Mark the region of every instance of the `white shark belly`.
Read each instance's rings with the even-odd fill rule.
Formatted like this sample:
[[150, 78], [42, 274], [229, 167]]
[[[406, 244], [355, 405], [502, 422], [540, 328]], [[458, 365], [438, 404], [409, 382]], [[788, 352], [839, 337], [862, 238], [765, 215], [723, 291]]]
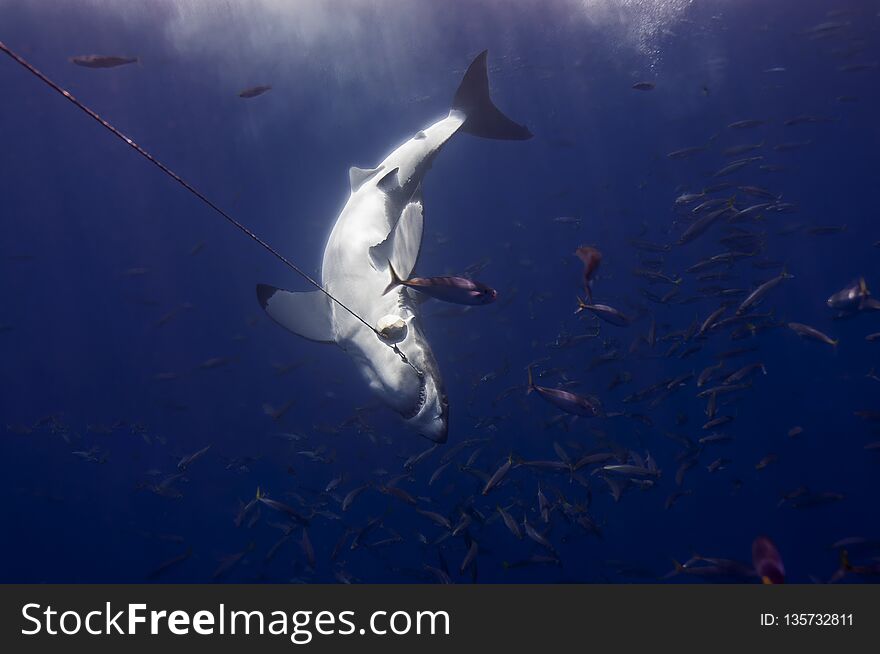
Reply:
[[[383, 316], [396, 314], [408, 322], [418, 318], [415, 306], [403, 290], [383, 294], [391, 277], [387, 266], [375, 267], [369, 255], [369, 249], [385, 239], [393, 225], [387, 211], [386, 194], [373, 185], [356, 191], [339, 217], [326, 245], [322, 268], [322, 280], [326, 289], [374, 328]], [[422, 399], [424, 382], [414, 368], [403, 362], [400, 357], [357, 318], [340, 306], [335, 304], [330, 306], [335, 342], [349, 354], [373, 392], [394, 409], [408, 417], [416, 412]], [[430, 347], [419, 332], [414, 331], [398, 346], [413, 363], [419, 359], [415, 350], [430, 354]]]

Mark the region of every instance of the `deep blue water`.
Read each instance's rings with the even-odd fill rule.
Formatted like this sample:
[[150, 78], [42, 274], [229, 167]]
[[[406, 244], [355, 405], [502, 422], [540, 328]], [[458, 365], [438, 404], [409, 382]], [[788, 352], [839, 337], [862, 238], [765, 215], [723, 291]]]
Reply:
[[[424, 304], [424, 322], [450, 394], [450, 439], [396, 485], [457, 525], [464, 510], [473, 523], [454, 537], [379, 486], [404, 473], [403, 461], [430, 446], [374, 400], [342, 350], [299, 340], [266, 318], [254, 297], [257, 282], [307, 291], [302, 281], [10, 59], [0, 60], [2, 232], [0, 251], [1, 582], [137, 582], [184, 552], [191, 555], [152, 578], [176, 582], [211, 580], [226, 556], [246, 552], [222, 581], [436, 581], [425, 565], [447, 570], [455, 582], [623, 582], [656, 580], [696, 554], [751, 563], [751, 541], [761, 533], [776, 542], [790, 582], [828, 581], [840, 565], [833, 543], [844, 538], [878, 539], [876, 421], [878, 382], [867, 375], [877, 363], [879, 315], [869, 310], [838, 320], [824, 300], [859, 276], [879, 285], [877, 210], [880, 20], [876, 1], [782, 0], [483, 2], [152, 2], [144, 8], [106, 1], [23, 3], [0, 0], [0, 38], [309, 271], [317, 275], [325, 239], [348, 194], [348, 166], [374, 167], [392, 148], [445, 114], [463, 71], [478, 52], [488, 47], [493, 97], [509, 116], [528, 125], [536, 138], [520, 143], [455, 136], [424, 181], [426, 228], [418, 272], [425, 276], [456, 273], [483, 261], [475, 277], [499, 289], [498, 302], [460, 314], [452, 305]], [[746, 389], [717, 396], [731, 442], [694, 447], [681, 489], [674, 481], [685, 443], [705, 437], [706, 401], [693, 377], [658, 401], [623, 402], [630, 394], [716, 363], [720, 353], [750, 348], [723, 363], [727, 374], [756, 361], [766, 365]], [[676, 208], [674, 198], [720, 182], [734, 184], [710, 197], [735, 197], [738, 211], [759, 202], [736, 187], [759, 186], [795, 205], [794, 211], [717, 224], [686, 246], [676, 245], [695, 204]], [[516, 461], [559, 460], [560, 447], [574, 460], [593, 451], [649, 454], [663, 472], [646, 488], [592, 465], [573, 475], [515, 465], [499, 488], [481, 496], [484, 481], [512, 454]], [[734, 326], [682, 341], [682, 332], [727, 301], [729, 317], [744, 296], [712, 296], [710, 286], [748, 291], [782, 271], [792, 273], [753, 311], [768, 329], [733, 340]], [[551, 347], [559, 336], [591, 333], [595, 322], [574, 315], [582, 271], [573, 250], [586, 243], [603, 251], [593, 295], [635, 318], [627, 328], [601, 323], [600, 335], [569, 348]], [[540, 360], [541, 383], [599, 397], [609, 417], [557, 421], [561, 413], [525, 389], [527, 363]], [[687, 267], [727, 249], [720, 239], [747, 229], [760, 247], [728, 268], [723, 282], [699, 282]], [[267, 557], [284, 533], [285, 516], [260, 504], [236, 527], [236, 516], [258, 489], [308, 515], [316, 562], [310, 570], [298, 527]], [[519, 542], [498, 519], [496, 504], [528, 519], [552, 543], [555, 554], [527, 538]], [[643, 295], [671, 290], [632, 273], [659, 258], [664, 272], [684, 279], [672, 301], [660, 305]], [[74, 66], [67, 57], [93, 53], [138, 56], [140, 63], [103, 71]], [[427, 485], [445, 453], [465, 439], [487, 439], [469, 471], [461, 470], [477, 446], [461, 450], [435, 483]], [[209, 451], [170, 484], [172, 498], [153, 491], [176, 472], [179, 459], [210, 444]], [[785, 323], [808, 324], [840, 341], [836, 347], [798, 337]], [[780, 498], [800, 487], [832, 501], [808, 509]], [[852, 562], [875, 566], [880, 547], [850, 546]], [[729, 177], [712, 177], [724, 164], [748, 156], [763, 156]], [[632, 238], [674, 245], [658, 255], [635, 249]], [[602, 538], [576, 524], [565, 505], [596, 523]], [[538, 514], [538, 486], [552, 503], [549, 525]], [[471, 541], [480, 544], [475, 566], [458, 573]], [[339, 505], [349, 490], [371, 483], [346, 512]], [[246, 101], [239, 90], [270, 83], [272, 91]], [[631, 347], [654, 320], [658, 342]], [[666, 154], [695, 145], [706, 150], [682, 160]], [[748, 154], [724, 156], [725, 148], [762, 143]], [[603, 475], [627, 487], [616, 502]], [[751, 118], [765, 122], [747, 130], [726, 127]], [[352, 550], [353, 533], [380, 517]], [[611, 380], [626, 371], [632, 380], [609, 391]], [[667, 511], [665, 499], [680, 489], [688, 492]], [[330, 554], [347, 529], [352, 534], [334, 559]], [[730, 462], [716, 473], [706, 469], [721, 456]], [[529, 561], [532, 555], [558, 558], [558, 565]], [[785, 125], [803, 114], [822, 121]], [[277, 421], [266, 413], [290, 403]], [[322, 492], [341, 473], [339, 489]]]

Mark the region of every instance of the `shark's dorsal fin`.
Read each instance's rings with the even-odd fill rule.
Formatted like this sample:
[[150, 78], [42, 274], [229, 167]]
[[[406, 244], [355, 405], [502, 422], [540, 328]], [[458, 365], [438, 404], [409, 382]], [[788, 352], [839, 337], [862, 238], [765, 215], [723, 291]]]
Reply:
[[379, 167], [371, 169], [365, 169], [352, 166], [349, 170], [350, 185], [352, 193], [356, 192], [362, 185], [382, 170], [384, 166], [380, 165]]
[[372, 266], [377, 270], [382, 271], [387, 269], [389, 261], [402, 280], [407, 280], [412, 273], [418, 258], [422, 238], [423, 226], [423, 208], [419, 194], [413, 194], [418, 196], [418, 200], [411, 201], [404, 207], [399, 219], [386, 238], [380, 243], [370, 248], [369, 253]]
[[309, 340], [324, 343], [335, 343], [335, 336], [333, 331], [328, 297], [320, 291], [308, 292], [290, 292], [269, 285], [259, 284], [256, 289], [259, 302], [270, 318], [286, 329]]

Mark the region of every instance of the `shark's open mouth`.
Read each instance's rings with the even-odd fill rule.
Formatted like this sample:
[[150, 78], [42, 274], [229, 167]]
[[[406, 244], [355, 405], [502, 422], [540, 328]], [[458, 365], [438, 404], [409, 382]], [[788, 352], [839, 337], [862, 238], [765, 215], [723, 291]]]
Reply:
[[423, 376], [419, 376], [419, 395], [418, 400], [413, 409], [401, 413], [401, 416], [406, 420], [414, 418], [418, 415], [424, 406], [427, 399], [427, 393], [426, 382]]

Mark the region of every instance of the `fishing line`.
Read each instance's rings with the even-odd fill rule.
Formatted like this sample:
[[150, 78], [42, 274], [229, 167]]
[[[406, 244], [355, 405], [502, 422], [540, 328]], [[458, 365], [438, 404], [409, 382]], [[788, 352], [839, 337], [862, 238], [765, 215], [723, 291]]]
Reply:
[[0, 49], [15, 61], [48, 86], [68, 100], [118, 138], [222, 217], [229, 223], [251, 239], [283, 263], [368, 328], [422, 378], [423, 373], [411, 363], [397, 345], [386, 342], [379, 331], [353, 310], [329, 292], [319, 283], [250, 229], [218, 206], [197, 189], [153, 156], [130, 138], [37, 69], [26, 60], [0, 41]]

